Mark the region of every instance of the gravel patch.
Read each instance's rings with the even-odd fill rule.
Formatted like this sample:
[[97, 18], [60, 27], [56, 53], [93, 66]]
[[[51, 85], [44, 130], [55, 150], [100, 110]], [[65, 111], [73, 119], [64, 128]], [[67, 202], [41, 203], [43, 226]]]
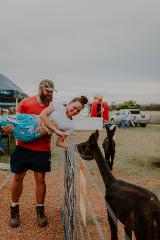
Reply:
[[[32, 172], [27, 172], [27, 173], [24, 179], [24, 186], [22, 195], [20, 201], [20, 227], [13, 229], [8, 226], [9, 213], [10, 209], [10, 193], [11, 177], [9, 182], [1, 189], [0, 194], [1, 205], [0, 212], [1, 217], [0, 220], [0, 239], [5, 240], [15, 239], [16, 240], [26, 240], [30, 239], [35, 240], [43, 240], [41, 239], [50, 240], [59, 240], [64, 239], [63, 227], [62, 222], [62, 208], [64, 192], [62, 168], [61, 169], [55, 168], [57, 169], [50, 171], [52, 172], [46, 174], [46, 180], [47, 190], [45, 204], [45, 212], [47, 216], [49, 221], [49, 225], [44, 228], [37, 227], [36, 219], [35, 202], [35, 186], [34, 177]], [[4, 178], [4, 173], [0, 171], [0, 177], [1, 185]], [[7, 175], [11, 175], [8, 172]]]

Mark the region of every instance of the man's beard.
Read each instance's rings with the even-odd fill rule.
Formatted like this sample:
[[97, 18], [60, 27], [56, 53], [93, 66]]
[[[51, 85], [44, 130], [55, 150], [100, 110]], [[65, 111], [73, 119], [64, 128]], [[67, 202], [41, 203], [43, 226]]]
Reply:
[[53, 97], [52, 96], [48, 96], [46, 97], [43, 93], [42, 91], [39, 96], [41, 101], [44, 105], [49, 105], [50, 101], [51, 102]]

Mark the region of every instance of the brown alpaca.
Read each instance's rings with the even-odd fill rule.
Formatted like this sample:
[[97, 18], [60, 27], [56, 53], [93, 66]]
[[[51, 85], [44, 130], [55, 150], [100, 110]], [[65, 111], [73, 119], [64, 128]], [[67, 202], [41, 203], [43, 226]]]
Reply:
[[[108, 214], [108, 218], [110, 226], [111, 232], [111, 240], [118, 240], [117, 231], [117, 226], [116, 228], [118, 218], [124, 226], [125, 234], [127, 237], [127, 239], [132, 239], [132, 232], [133, 230], [137, 240], [160, 240], [160, 202], [155, 194], [150, 191], [146, 189], [115, 178], [109, 169], [106, 163], [103, 155], [99, 147], [97, 142], [99, 135], [98, 129], [96, 132], [92, 134], [86, 142], [81, 143], [77, 145], [77, 149], [83, 159], [91, 160], [95, 159], [100, 171], [103, 180], [105, 185], [106, 190], [105, 199], [108, 205], [112, 210], [116, 217], [114, 221], [110, 214]], [[109, 213], [109, 207], [108, 210]]]
[[113, 138], [116, 128], [116, 126], [115, 125], [109, 126], [110, 125], [105, 125], [107, 133], [107, 138], [106, 136], [102, 144], [104, 150], [106, 162], [107, 163], [110, 170], [114, 169], [113, 168], [113, 163], [115, 155], [115, 142]]

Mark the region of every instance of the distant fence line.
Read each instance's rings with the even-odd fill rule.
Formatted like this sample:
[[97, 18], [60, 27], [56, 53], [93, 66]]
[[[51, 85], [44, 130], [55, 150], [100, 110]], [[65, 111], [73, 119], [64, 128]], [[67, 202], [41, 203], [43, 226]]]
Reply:
[[153, 115], [155, 114], [151, 115], [151, 123], [156, 124], [160, 124], [160, 115]]

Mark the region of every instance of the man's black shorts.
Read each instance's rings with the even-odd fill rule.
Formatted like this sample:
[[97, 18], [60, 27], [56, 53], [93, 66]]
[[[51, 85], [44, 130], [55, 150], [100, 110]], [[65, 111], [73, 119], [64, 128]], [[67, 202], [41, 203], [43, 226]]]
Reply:
[[11, 155], [10, 160], [11, 168], [11, 172], [16, 173], [20, 173], [29, 170], [29, 169], [34, 171], [43, 173], [45, 172], [49, 172], [51, 168], [50, 167], [50, 161], [51, 153], [48, 151], [36, 151], [30, 150], [20, 146], [16, 146], [15, 150], [14, 151]]

